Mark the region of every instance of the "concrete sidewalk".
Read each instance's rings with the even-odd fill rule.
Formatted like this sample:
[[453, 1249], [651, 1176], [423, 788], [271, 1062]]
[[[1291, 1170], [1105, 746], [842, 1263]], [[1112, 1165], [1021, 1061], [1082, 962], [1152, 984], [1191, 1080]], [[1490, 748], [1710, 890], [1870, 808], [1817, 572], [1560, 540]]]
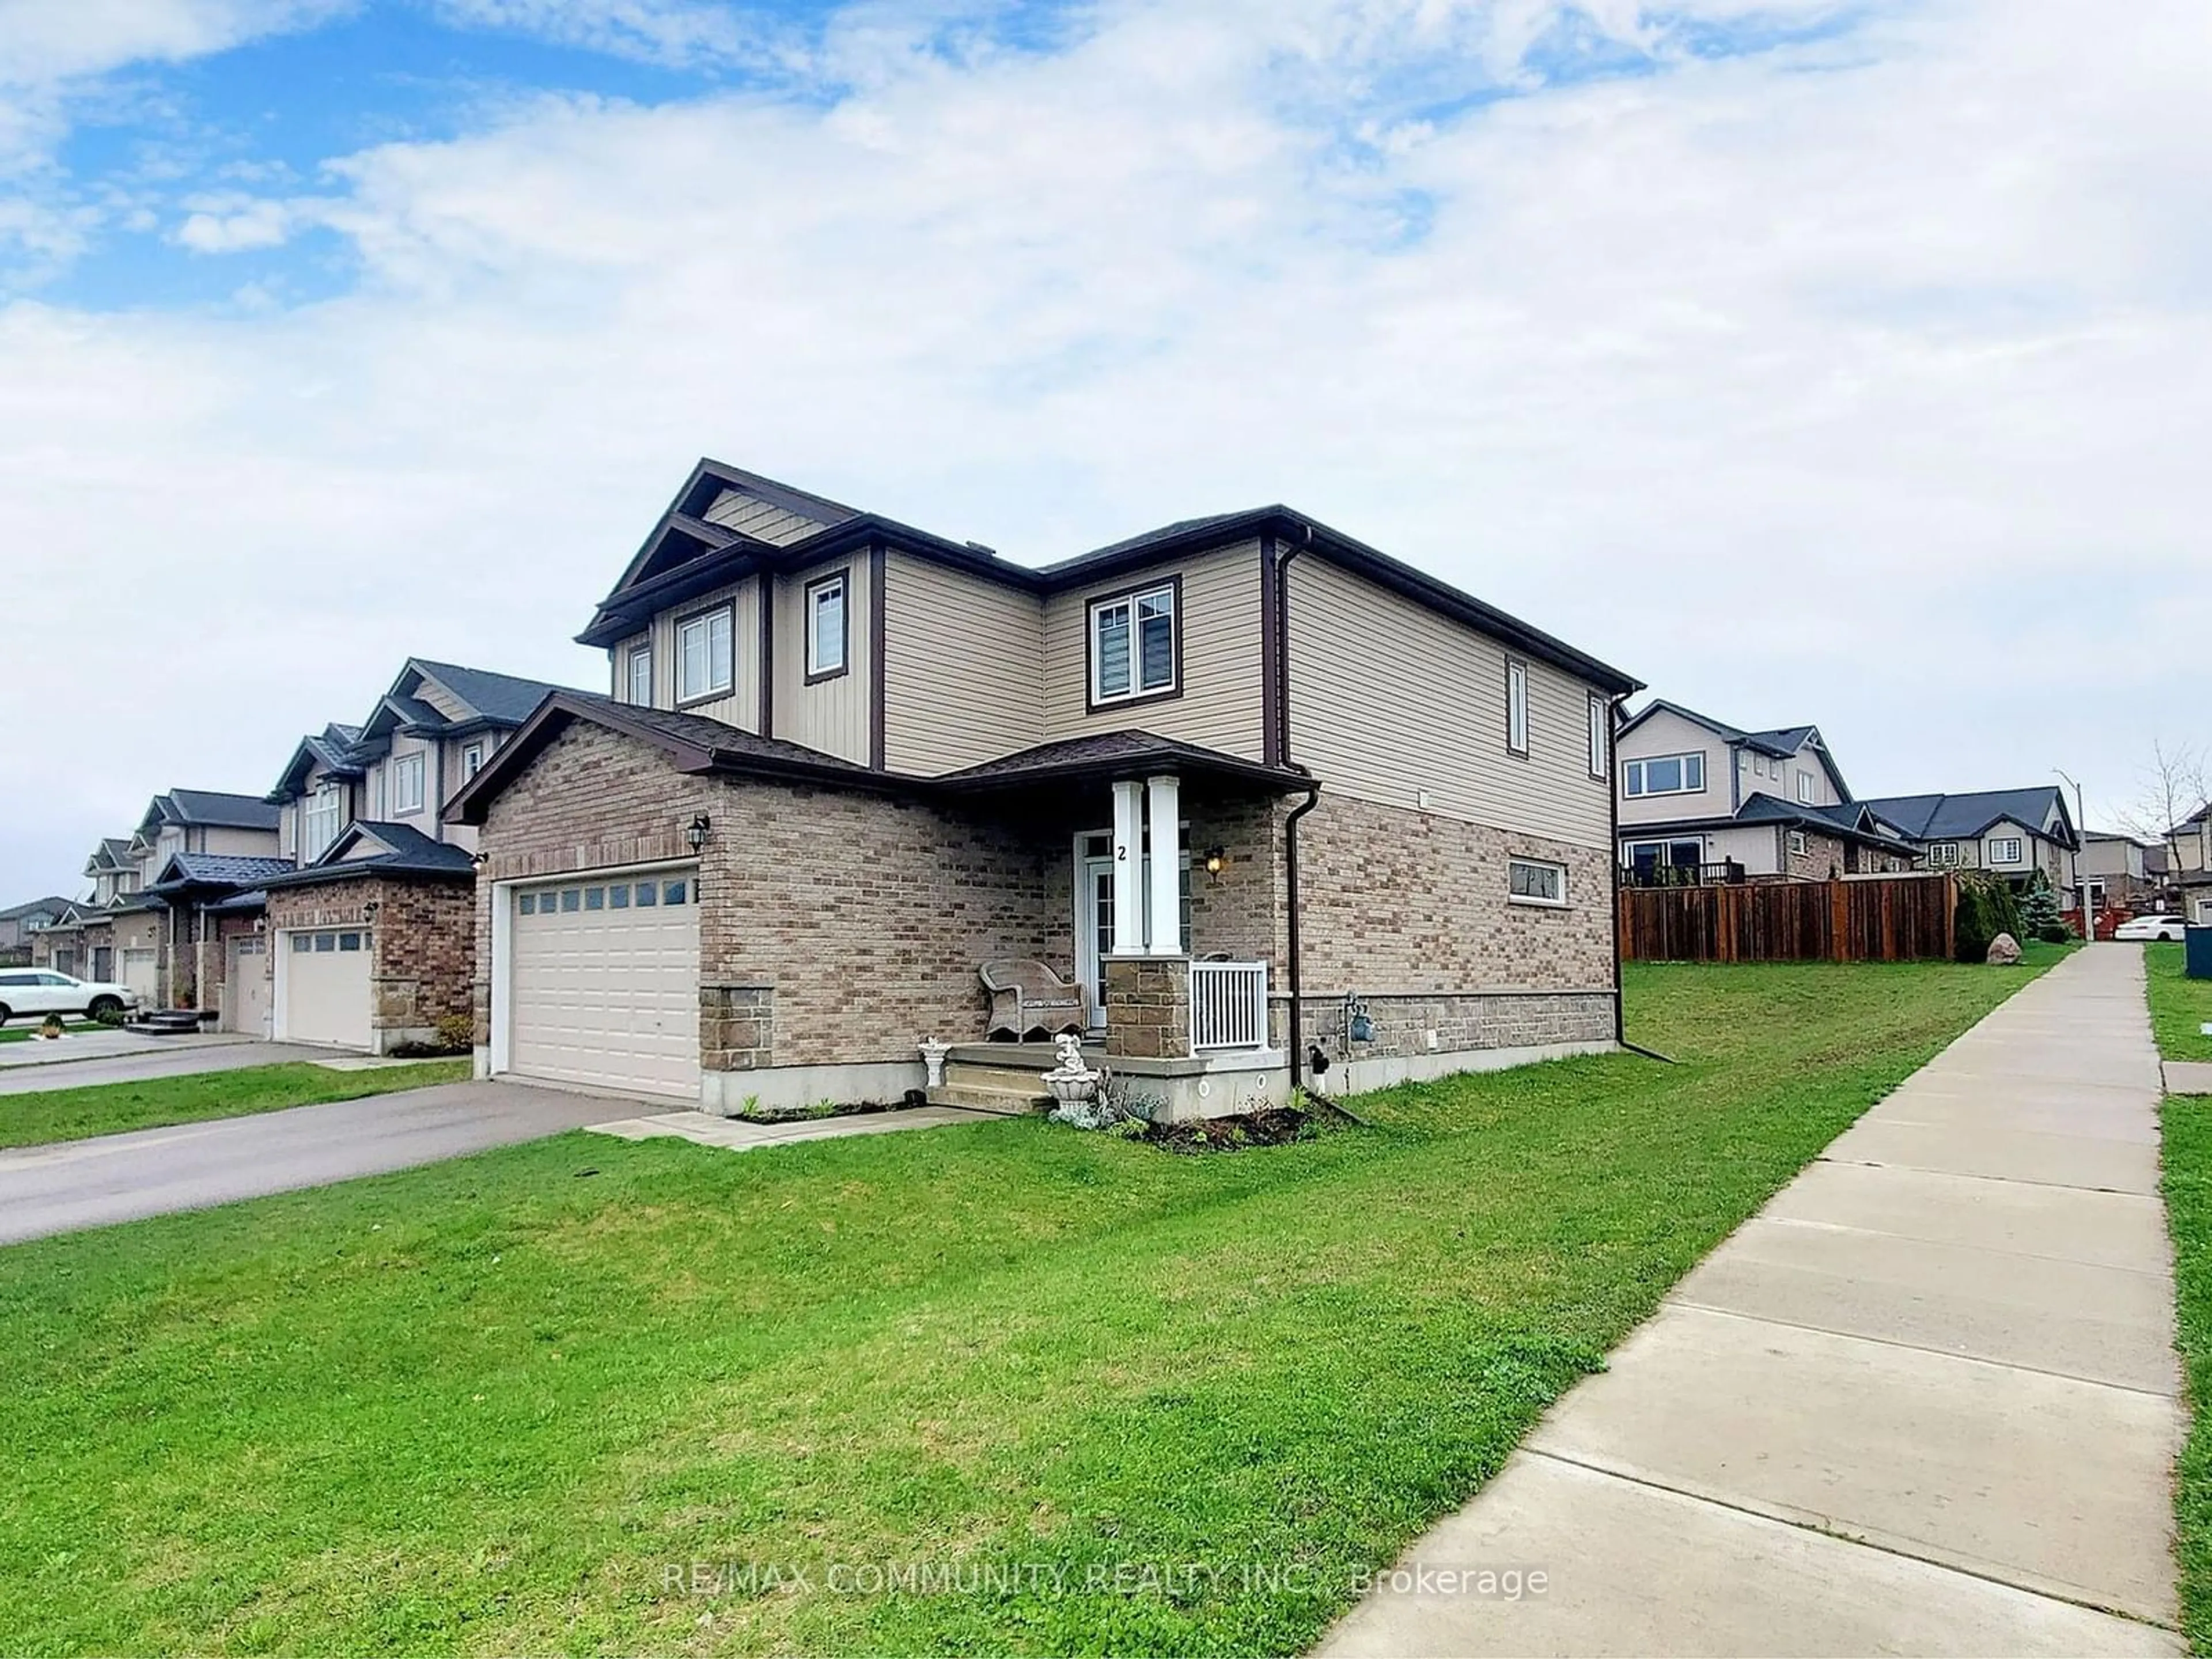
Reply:
[[[1321, 1650], [1334, 1656], [1476, 1654], [2179, 1653], [2168, 1482], [2184, 1426], [2173, 1346], [2172, 1260], [2158, 1189], [2160, 1069], [2149, 1035], [2140, 950], [2094, 945], [2028, 985], [1873, 1109], [1689, 1276], [1595, 1376], [1557, 1404], [1488, 1487], [1416, 1544], [1395, 1577], [1334, 1630]], [[1544, 1591], [1510, 1601], [1437, 1576], [1484, 1570], [1545, 1573]]]

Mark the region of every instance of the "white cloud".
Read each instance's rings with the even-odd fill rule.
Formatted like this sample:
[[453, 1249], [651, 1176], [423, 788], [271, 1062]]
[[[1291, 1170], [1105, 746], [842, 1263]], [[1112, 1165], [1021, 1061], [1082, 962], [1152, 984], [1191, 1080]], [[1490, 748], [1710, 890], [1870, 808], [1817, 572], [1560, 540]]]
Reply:
[[303, 210], [295, 204], [271, 198], [205, 198], [186, 204], [191, 210], [176, 232], [176, 240], [195, 252], [214, 254], [276, 247], [287, 241], [301, 222]]
[[[2202, 532], [2212, 492], [2194, 451], [2212, 404], [2204, 257], [2207, 44], [2181, 0], [2143, 4], [2090, 44], [2057, 9], [1959, 3], [1874, 16], [1832, 41], [1735, 59], [1664, 51], [1659, 73], [1571, 84], [1452, 112], [1441, 92], [1525, 86], [1520, 53], [1557, 15], [1541, 7], [1182, 2], [1104, 6], [1058, 51], [943, 50], [941, 19], [878, 11], [847, 19], [817, 48], [838, 94], [732, 94], [655, 110], [549, 97], [454, 143], [389, 145], [343, 160], [313, 216], [351, 240], [366, 274], [344, 299], [238, 316], [85, 316], [51, 304], [0, 310], [0, 523], [22, 658], [0, 690], [0, 798], [42, 804], [0, 824], [0, 872], [29, 891], [65, 877], [84, 842], [170, 784], [264, 787], [299, 730], [358, 714], [408, 651], [556, 676], [602, 672], [565, 642], [702, 450], [1039, 561], [1191, 513], [1285, 498], [1613, 659], [1682, 700], [1752, 725], [1817, 720], [1866, 791], [2025, 783], [2063, 763], [2109, 799], [2129, 793], [2134, 749], [2203, 699], [2174, 656], [2139, 641], [2212, 626]], [[210, 243], [274, 234], [299, 205], [210, 206]], [[1607, 5], [1613, 37], [1665, 48], [1642, 9]], [[87, 714], [63, 727], [24, 687], [65, 686]]]

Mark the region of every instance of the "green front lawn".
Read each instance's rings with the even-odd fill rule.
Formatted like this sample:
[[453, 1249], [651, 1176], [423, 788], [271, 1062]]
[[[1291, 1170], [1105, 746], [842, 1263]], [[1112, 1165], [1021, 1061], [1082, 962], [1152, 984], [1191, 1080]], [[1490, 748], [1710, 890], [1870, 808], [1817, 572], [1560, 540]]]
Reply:
[[1611, 1055], [1391, 1091], [1358, 1103], [1373, 1125], [1285, 1147], [1191, 1158], [1028, 1119], [744, 1153], [574, 1135], [392, 1176], [0, 1250], [0, 1624], [18, 1651], [1291, 1652], [1304, 1650], [1352, 1597], [1352, 1583], [1488, 1479], [1548, 1402], [1591, 1370], [1686, 1269], [1861, 1112], [2033, 973], [1934, 965], [1632, 969], [1631, 1035], [1682, 1064]]
[[2154, 1034], [2161, 1056], [2169, 1060], [2212, 1061], [2212, 1037], [2203, 1034], [2203, 1027], [2212, 1019], [2212, 981], [2193, 981], [2185, 977], [2184, 945], [2173, 943], [2155, 943], [2145, 945], [2149, 1002]]
[[[27, 1016], [17, 1016], [20, 1023], [0, 1026], [0, 1043], [31, 1040], [36, 1037], [42, 1018]], [[70, 1032], [94, 1031], [107, 1029], [94, 1022], [79, 1020], [67, 1020], [64, 1029]]]
[[2179, 1462], [2176, 1477], [2177, 1547], [2185, 1627], [2194, 1653], [2212, 1653], [2212, 1097], [2170, 1097], [2162, 1111], [2162, 1177], [2176, 1258], [2179, 1338], [2192, 1413], [2191, 1432]]
[[472, 1070], [468, 1060], [447, 1060], [342, 1072], [313, 1063], [288, 1063], [141, 1081], [0, 1095], [0, 1148], [18, 1147], [332, 1102], [466, 1080]]

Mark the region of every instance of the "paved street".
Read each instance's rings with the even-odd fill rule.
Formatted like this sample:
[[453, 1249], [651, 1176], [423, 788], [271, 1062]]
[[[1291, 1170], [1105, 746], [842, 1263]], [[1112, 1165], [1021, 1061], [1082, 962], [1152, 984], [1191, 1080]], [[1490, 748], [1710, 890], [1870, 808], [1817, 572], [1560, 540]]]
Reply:
[[304, 1188], [422, 1164], [492, 1147], [537, 1139], [635, 1113], [635, 1103], [500, 1083], [468, 1083], [38, 1147], [0, 1152], [0, 1243]]
[[[1418, 1543], [1401, 1565], [1429, 1578], [1383, 1588], [1334, 1631], [1322, 1651], [1333, 1656], [1543, 1653], [2177, 1653], [2169, 1480], [2183, 1425], [2173, 1350], [2171, 1255], [2158, 1189], [2159, 1068], [2148, 1028], [2141, 951], [2110, 945], [2080, 952], [2008, 1000], [1873, 1110], [1678, 1287], [1659, 1313], [1550, 1413], [1495, 1481]], [[1543, 1571], [1546, 1590], [1514, 1601], [1438, 1582], [1439, 1569]]]
[[56, 1042], [32, 1042], [0, 1044], [0, 1096], [119, 1082], [130, 1082], [298, 1060], [321, 1061], [343, 1056], [331, 1049], [276, 1044], [232, 1036], [155, 1037], [128, 1032], [83, 1033]]

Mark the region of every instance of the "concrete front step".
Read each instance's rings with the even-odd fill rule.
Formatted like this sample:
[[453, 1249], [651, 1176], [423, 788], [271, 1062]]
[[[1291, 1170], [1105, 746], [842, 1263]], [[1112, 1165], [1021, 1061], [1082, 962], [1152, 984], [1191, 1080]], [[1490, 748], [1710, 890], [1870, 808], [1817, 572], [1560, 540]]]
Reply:
[[1030, 1094], [1016, 1090], [949, 1084], [926, 1091], [930, 1105], [954, 1107], [1019, 1116], [1049, 1109], [1051, 1097], [1041, 1092]]

